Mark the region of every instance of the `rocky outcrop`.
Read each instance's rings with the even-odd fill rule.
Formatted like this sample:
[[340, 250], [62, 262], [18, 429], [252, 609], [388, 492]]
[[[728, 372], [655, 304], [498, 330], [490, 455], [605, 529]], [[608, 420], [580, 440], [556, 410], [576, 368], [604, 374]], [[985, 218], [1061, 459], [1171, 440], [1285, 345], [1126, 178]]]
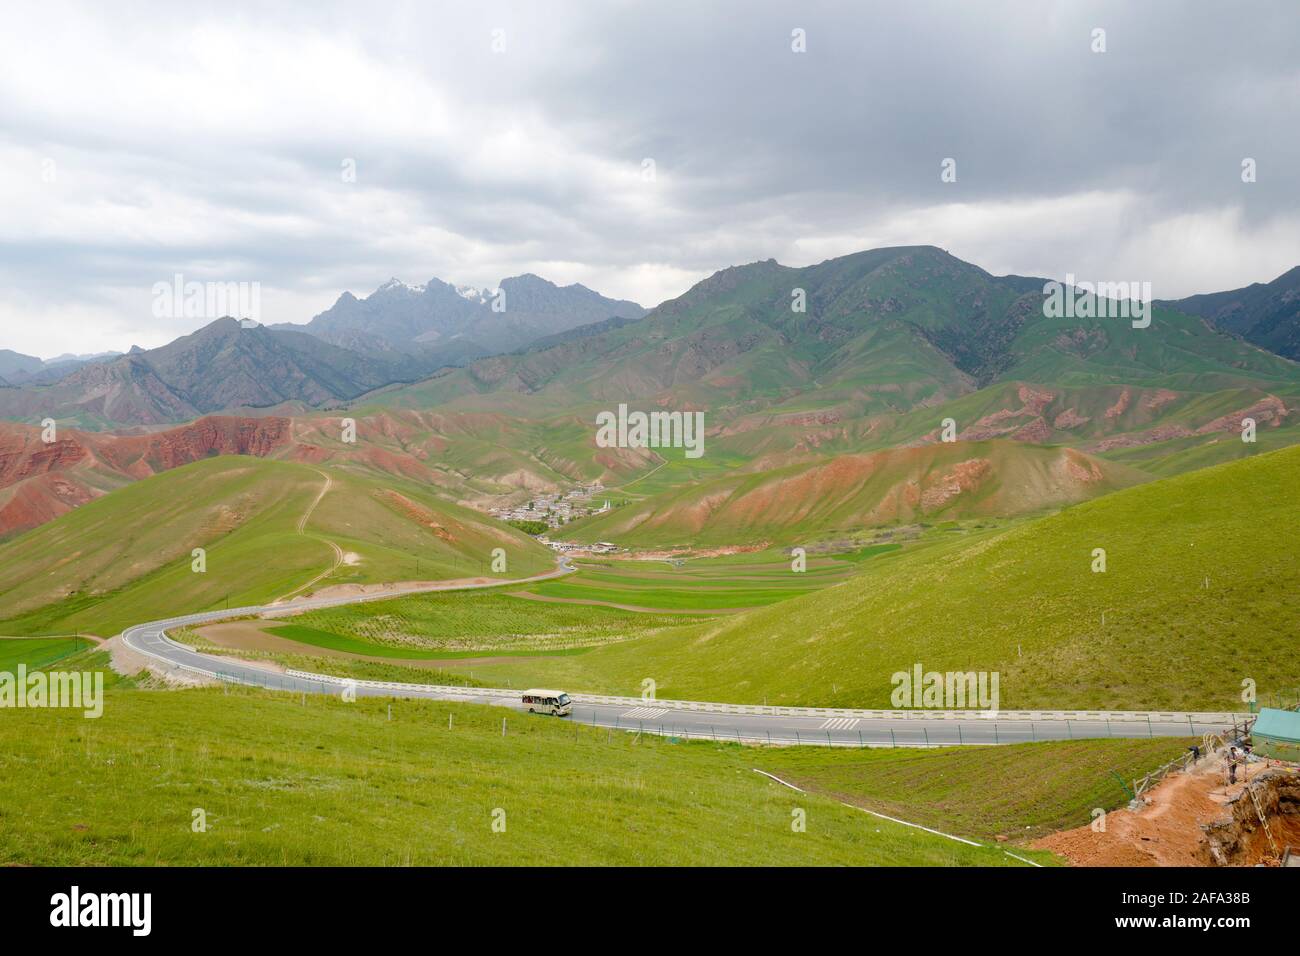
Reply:
[[1259, 426], [1266, 423], [1277, 425], [1287, 416], [1288, 410], [1283, 402], [1277, 397], [1269, 395], [1246, 408], [1220, 417], [1204, 424], [1196, 430], [1199, 435], [1220, 431], [1240, 431], [1242, 420], [1251, 417]]

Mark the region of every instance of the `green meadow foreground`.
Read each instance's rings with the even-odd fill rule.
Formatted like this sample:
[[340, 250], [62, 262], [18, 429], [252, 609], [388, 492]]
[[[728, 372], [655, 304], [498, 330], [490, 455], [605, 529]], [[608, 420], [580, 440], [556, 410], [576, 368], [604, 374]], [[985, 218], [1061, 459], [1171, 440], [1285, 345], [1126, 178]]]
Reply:
[[[152, 691], [112, 678], [102, 718], [88, 721], [72, 710], [9, 710], [0, 715], [0, 862], [23, 864], [363, 864], [1023, 865], [994, 846], [972, 847], [843, 807], [842, 800], [980, 840], [1007, 833], [1016, 841], [1087, 820], [1092, 806], [1115, 807], [1125, 798], [1108, 771], [1130, 776], [1155, 767], [1183, 749], [1183, 740], [1093, 741], [928, 751], [835, 751], [775, 750], [631, 735], [481, 706], [362, 698], [354, 703], [233, 688]], [[757, 767], [812, 791], [799, 794], [754, 772]], [[1054, 858], [1011, 843], [1016, 854], [1045, 864]], [[79, 666], [103, 666], [102, 653], [79, 657]], [[795, 832], [796, 809], [806, 814], [806, 832]], [[206, 832], [195, 832], [196, 810], [206, 822]]]
[[[116, 689], [98, 722], [68, 711], [10, 711], [0, 717], [0, 862], [58, 864], [854, 864], [1021, 865], [995, 849], [970, 847], [866, 816], [826, 798], [799, 795], [752, 772], [752, 755], [738, 748], [632, 737], [484, 707], [397, 702], [390, 722], [385, 701], [363, 699], [357, 703], [216, 690], [163, 692]], [[795, 807], [807, 811], [807, 832], [792, 831]], [[194, 832], [195, 809], [206, 814], [207, 832]]]

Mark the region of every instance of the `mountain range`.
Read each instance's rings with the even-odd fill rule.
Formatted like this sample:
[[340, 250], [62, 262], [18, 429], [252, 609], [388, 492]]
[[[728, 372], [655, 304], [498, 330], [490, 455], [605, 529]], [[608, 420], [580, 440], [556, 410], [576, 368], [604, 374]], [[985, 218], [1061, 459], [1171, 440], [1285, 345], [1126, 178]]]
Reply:
[[414, 287], [393, 278], [362, 300], [345, 291], [333, 306], [303, 326], [277, 325], [275, 329], [304, 331], [333, 344], [362, 351], [387, 351], [414, 348], [435, 349], [449, 357], [480, 356], [517, 349], [538, 339], [611, 318], [641, 318], [647, 311], [635, 302], [609, 299], [577, 283], [562, 288], [532, 273], [502, 280], [495, 290], [452, 285], [435, 278]]
[[417, 381], [440, 369], [615, 317], [637, 317], [645, 311], [634, 303], [608, 299], [578, 284], [561, 288], [535, 275], [502, 280], [504, 311], [495, 311], [488, 290], [458, 289], [437, 280], [416, 288], [391, 280], [363, 300], [345, 292], [334, 306], [305, 325], [262, 326], [224, 317], [161, 348], [46, 362], [10, 351], [0, 352], [0, 385], [13, 386], [0, 389], [0, 418], [36, 421], [49, 417], [89, 427], [124, 425], [153, 426], [181, 422], [222, 410], [325, 407], [388, 384]]
[[[432, 486], [449, 499], [474, 506], [595, 481], [632, 487], [630, 507], [573, 525], [572, 536], [669, 547], [746, 535], [777, 541], [814, 525], [825, 533], [870, 524], [1052, 509], [1118, 488], [1300, 441], [1300, 364], [1253, 341], [1284, 342], [1297, 323], [1291, 303], [1299, 269], [1263, 286], [1154, 305], [1149, 326], [1137, 329], [1127, 319], [1053, 316], [1044, 307], [1044, 279], [994, 275], [930, 245], [872, 250], [797, 269], [768, 260], [723, 269], [639, 318], [640, 307], [526, 275], [502, 281], [506, 312], [492, 311], [494, 290], [471, 290], [433, 281], [417, 288], [391, 281], [363, 300], [348, 295], [305, 326], [248, 327], [225, 318], [162, 348], [87, 363], [50, 385], [0, 389], [0, 416], [37, 422], [46, 416], [94, 428], [128, 425], [154, 430], [220, 412], [244, 416], [223, 427], [177, 439], [187, 451], [176, 462], [232, 451], [335, 464], [372, 476], [393, 475]], [[0, 482], [12, 515], [0, 534], [11, 533], [95, 495], [134, 472], [65, 462], [48, 472], [89, 471], [60, 499], [34, 459], [41, 452], [30, 436], [0, 425]], [[706, 455], [695, 462], [673, 449], [597, 447], [594, 415], [622, 403], [638, 408], [705, 412]], [[254, 428], [270, 414], [285, 423], [275, 444], [251, 451], [219, 435]], [[130, 429], [116, 437], [74, 436], [96, 462], [129, 458]], [[814, 489], [823, 501], [802, 518], [789, 508], [791, 488]], [[340, 418], [356, 418], [358, 442], [341, 441]], [[1244, 419], [1256, 422], [1258, 444], [1239, 440]]]

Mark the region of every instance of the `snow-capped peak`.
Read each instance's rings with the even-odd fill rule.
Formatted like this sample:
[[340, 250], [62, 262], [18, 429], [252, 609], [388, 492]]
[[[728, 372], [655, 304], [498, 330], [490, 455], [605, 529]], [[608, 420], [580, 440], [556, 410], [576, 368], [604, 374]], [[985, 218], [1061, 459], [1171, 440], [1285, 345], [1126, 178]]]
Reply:
[[393, 277], [378, 288], [376, 292], [384, 292], [397, 289], [404, 290], [419, 294], [425, 292], [425, 285], [419, 285], [413, 286]]

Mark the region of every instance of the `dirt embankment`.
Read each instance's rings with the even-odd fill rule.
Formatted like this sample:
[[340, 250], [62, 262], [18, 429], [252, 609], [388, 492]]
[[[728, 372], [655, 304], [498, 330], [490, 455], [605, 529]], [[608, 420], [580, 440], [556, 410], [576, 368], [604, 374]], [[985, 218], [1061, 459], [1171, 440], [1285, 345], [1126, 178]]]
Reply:
[[[1274, 767], [1254, 776], [1250, 790], [1255, 794], [1244, 789], [1228, 802], [1226, 818], [1208, 825], [1204, 829], [1210, 857], [1215, 864], [1225, 866], [1267, 864], [1276, 865], [1288, 846], [1300, 851], [1300, 773]], [[1259, 819], [1260, 809], [1268, 822], [1267, 832]]]
[[[1246, 865], [1270, 861], [1271, 852], [1245, 788], [1247, 779], [1267, 787], [1265, 776], [1278, 773], [1261, 762], [1248, 765], [1246, 774], [1234, 784], [1227, 784], [1222, 756], [1207, 757], [1188, 772], [1172, 774], [1144, 796], [1144, 806], [1136, 811], [1124, 808], [1106, 814], [1102, 831], [1087, 825], [1049, 835], [1031, 844], [1036, 848], [1054, 851], [1078, 866], [1120, 866], [1124, 867]], [[1300, 838], [1300, 816], [1293, 815], [1300, 806], [1300, 774], [1290, 774], [1293, 784], [1291, 815], [1277, 816], [1278, 799], [1275, 795], [1270, 820], [1275, 835], [1288, 833], [1293, 844]]]

